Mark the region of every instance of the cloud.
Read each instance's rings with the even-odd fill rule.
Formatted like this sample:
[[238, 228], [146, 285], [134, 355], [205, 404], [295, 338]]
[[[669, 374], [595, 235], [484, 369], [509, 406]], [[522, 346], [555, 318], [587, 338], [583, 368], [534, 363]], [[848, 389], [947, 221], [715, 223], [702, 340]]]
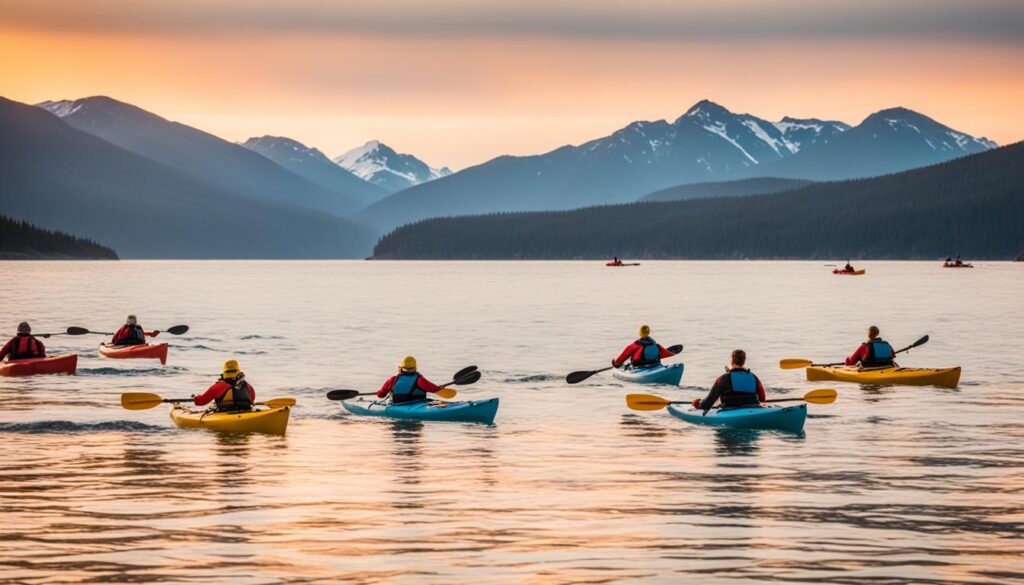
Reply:
[[710, 0], [699, 5], [668, 0], [598, 1], [570, 0], [443, 0], [432, 2], [413, 0], [391, 0], [348, 2], [333, 0], [163, 0], [0, 0], [0, 26], [74, 32], [190, 36], [256, 37], [270, 35], [330, 35], [444, 39], [458, 37], [535, 37], [564, 40], [639, 42], [678, 42], [717, 41], [735, 43], [875, 39], [1024, 44], [1024, 2], [1017, 0]]

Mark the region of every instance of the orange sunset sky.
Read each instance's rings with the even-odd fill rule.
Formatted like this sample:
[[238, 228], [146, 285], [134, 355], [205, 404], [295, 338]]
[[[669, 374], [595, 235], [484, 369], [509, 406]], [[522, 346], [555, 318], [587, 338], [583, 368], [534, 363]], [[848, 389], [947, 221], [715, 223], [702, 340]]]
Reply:
[[1024, 2], [1017, 0], [839, 0], [597, 1], [478, 0], [473, 2], [389, 0], [375, 2], [231, 0], [51, 0], [0, 0], [0, 95], [26, 103], [104, 94], [235, 141], [266, 134], [289, 136], [333, 156], [375, 138], [436, 165], [459, 169], [502, 154], [532, 154], [598, 137], [638, 119], [676, 118], [695, 102], [707, 97], [729, 108], [774, 120], [784, 116], [829, 118], [854, 123], [884, 107], [907, 106], [965, 132], [1004, 144], [1024, 138]]

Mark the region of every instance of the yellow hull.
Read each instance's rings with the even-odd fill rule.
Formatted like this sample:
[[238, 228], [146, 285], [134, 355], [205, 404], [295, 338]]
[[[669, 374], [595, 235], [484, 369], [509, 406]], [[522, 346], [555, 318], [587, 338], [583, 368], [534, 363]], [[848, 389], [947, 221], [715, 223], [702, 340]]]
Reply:
[[176, 404], [170, 409], [170, 418], [181, 428], [203, 428], [226, 432], [254, 432], [283, 435], [286, 430], [290, 413], [290, 407], [286, 407], [239, 413], [207, 413], [203, 411], [194, 411], [183, 406]]
[[843, 366], [821, 367], [810, 366], [806, 368], [807, 377], [808, 381], [841, 381], [868, 384], [883, 384], [924, 386], [928, 385], [955, 388], [958, 384], [961, 372], [961, 367], [930, 369], [932, 368], [906, 368], [894, 367], [861, 369], [855, 366]]

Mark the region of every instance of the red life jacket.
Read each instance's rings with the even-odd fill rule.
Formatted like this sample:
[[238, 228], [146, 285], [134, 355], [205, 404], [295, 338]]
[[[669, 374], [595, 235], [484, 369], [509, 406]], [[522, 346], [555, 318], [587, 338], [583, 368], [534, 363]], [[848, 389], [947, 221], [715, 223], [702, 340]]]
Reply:
[[36, 339], [32, 336], [19, 334], [12, 341], [10, 360], [30, 359], [43, 357], [42, 353], [39, 349], [39, 345]]

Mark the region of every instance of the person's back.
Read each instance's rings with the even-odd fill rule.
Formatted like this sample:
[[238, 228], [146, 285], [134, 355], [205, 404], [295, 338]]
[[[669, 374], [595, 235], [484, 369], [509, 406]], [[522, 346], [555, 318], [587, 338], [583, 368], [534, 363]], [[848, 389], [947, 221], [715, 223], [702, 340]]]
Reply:
[[126, 320], [125, 324], [115, 333], [109, 345], [122, 346], [137, 345], [146, 344], [145, 336], [150, 336], [154, 337], [158, 335], [160, 331], [147, 332], [138, 323], [135, 315], [129, 315]]
[[215, 410], [221, 412], [247, 412], [253, 409], [255, 402], [255, 390], [246, 380], [236, 360], [228, 360], [224, 365], [221, 377], [209, 388], [203, 393], [192, 400], [198, 406], [203, 406], [215, 402]]
[[714, 406], [717, 401], [721, 401], [722, 407], [727, 408], [746, 406], [757, 406], [766, 399], [765, 391], [762, 383], [749, 369], [745, 368], [746, 353], [738, 349], [732, 352], [730, 368], [728, 372], [717, 378], [708, 394], [704, 400], [695, 399], [692, 406], [696, 409], [701, 409], [706, 412]]
[[17, 335], [6, 343], [0, 351], [0, 361], [6, 358], [10, 361], [14, 361], [28, 359], [34, 359], [46, 357], [45, 347], [43, 343], [31, 335], [31, 328], [27, 322], [21, 322], [18, 327]]
[[390, 395], [392, 403], [397, 404], [426, 400], [428, 393], [435, 393], [441, 389], [428, 380], [418, 372], [416, 360], [413, 356], [406, 356], [400, 365], [398, 373], [387, 380], [377, 392], [377, 397], [383, 399]]
[[873, 325], [868, 328], [868, 340], [859, 346], [855, 352], [845, 360], [846, 365], [859, 365], [866, 368], [895, 366], [895, 351], [889, 343], [880, 338], [880, 329]]
[[634, 368], [652, 367], [661, 364], [661, 358], [670, 357], [674, 355], [650, 337], [650, 326], [642, 325], [639, 332], [640, 337], [624, 349], [620, 355], [611, 361], [614, 367], [619, 367], [628, 359]]

